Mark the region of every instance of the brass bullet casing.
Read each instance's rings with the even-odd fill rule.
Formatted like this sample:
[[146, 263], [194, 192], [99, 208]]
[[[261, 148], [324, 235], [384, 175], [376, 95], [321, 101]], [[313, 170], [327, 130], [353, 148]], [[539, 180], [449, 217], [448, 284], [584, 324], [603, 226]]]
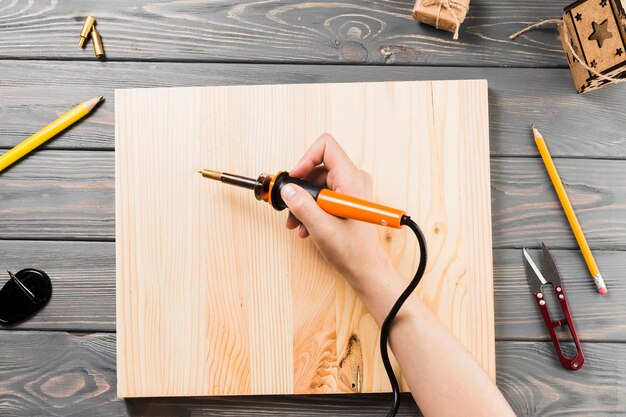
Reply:
[[93, 44], [94, 52], [97, 58], [102, 58], [105, 54], [104, 48], [102, 42], [100, 35], [95, 26], [93, 26], [91, 32], [91, 37]]
[[95, 21], [95, 18], [92, 16], [88, 16], [85, 20], [81, 31], [80, 34], [79, 47], [83, 47], [84, 44], [91, 31]]

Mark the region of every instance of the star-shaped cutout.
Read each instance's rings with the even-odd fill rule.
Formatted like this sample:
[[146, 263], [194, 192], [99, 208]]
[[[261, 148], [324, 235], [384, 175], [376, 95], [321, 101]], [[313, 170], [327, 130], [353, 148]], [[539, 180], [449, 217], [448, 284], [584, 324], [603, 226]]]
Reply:
[[601, 0], [600, 3], [601, 7], [603, 7], [604, 8], [607, 4], [607, 0]]
[[589, 36], [588, 40], [596, 40], [600, 49], [602, 47], [604, 40], [614, 37], [608, 30], [608, 19], [605, 19], [602, 23], [598, 24], [596, 22], [592, 22], [593, 31], [591, 35]]
[[590, 65], [592, 68], [596, 68], [597, 67], [597, 63], [594, 59], [590, 64]]
[[624, 52], [622, 48], [618, 48], [616, 51], [616, 55], [619, 56], [621, 56]]
[[581, 13], [577, 13], [575, 16], [576, 21], [580, 21], [582, 20], [582, 16]]

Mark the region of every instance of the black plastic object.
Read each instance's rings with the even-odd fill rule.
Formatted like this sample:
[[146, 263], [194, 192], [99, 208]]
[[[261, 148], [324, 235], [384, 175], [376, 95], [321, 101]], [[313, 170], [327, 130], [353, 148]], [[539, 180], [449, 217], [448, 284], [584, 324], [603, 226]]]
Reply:
[[35, 269], [24, 269], [11, 276], [11, 279], [4, 285], [0, 291], [0, 324], [7, 325], [14, 324], [27, 318], [38, 312], [50, 299], [52, 292], [52, 285], [49, 277], [45, 272]]
[[308, 192], [316, 200], [322, 188], [318, 186], [297, 178], [290, 177], [287, 172], [283, 172], [278, 175], [274, 181], [274, 184], [271, 191], [271, 199], [273, 208], [279, 211], [283, 210], [287, 207], [281, 196], [281, 191], [284, 186], [289, 183], [296, 184]]

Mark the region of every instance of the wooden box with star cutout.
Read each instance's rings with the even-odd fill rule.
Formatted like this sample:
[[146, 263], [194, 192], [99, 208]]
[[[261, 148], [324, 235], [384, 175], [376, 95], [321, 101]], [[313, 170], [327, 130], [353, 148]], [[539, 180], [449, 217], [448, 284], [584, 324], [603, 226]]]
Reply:
[[615, 81], [602, 77], [598, 74], [615, 79], [626, 78], [626, 15], [624, 11], [624, 5], [618, 0], [579, 0], [566, 7], [563, 16], [563, 25], [559, 25], [559, 31], [560, 35], [577, 91], [583, 93], [614, 83]]

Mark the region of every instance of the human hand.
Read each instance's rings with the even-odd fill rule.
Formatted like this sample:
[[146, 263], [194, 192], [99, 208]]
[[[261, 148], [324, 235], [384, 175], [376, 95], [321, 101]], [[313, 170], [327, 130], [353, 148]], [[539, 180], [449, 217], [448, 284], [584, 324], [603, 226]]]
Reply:
[[[302, 238], [312, 237], [317, 247], [323, 255], [353, 286], [357, 286], [367, 271], [383, 265], [388, 268], [390, 261], [380, 244], [375, 225], [354, 220], [338, 218], [322, 210], [308, 192], [293, 184], [282, 187], [281, 196], [290, 210], [286, 225], [289, 230], [298, 229], [298, 235]], [[345, 152], [330, 134], [323, 134], [313, 144], [298, 163], [289, 173], [291, 177], [300, 178], [340, 193], [368, 200], [372, 199], [373, 186], [371, 176], [366, 172], [357, 168]]]

